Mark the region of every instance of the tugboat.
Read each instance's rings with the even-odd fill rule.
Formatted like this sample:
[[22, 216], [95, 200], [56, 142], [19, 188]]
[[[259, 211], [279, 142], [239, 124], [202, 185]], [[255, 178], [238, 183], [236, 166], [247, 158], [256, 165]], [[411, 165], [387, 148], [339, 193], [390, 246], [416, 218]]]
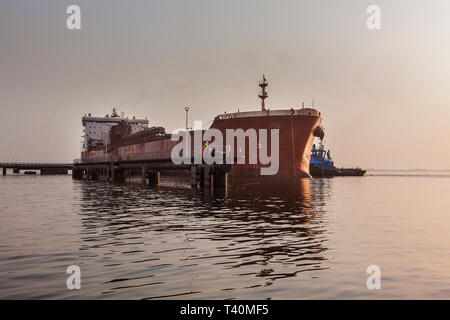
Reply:
[[310, 170], [311, 176], [316, 178], [323, 177], [334, 177], [337, 173], [337, 169], [335, 166], [330, 154], [330, 150], [325, 151], [322, 141], [321, 140], [318, 149], [314, 143], [311, 151]]

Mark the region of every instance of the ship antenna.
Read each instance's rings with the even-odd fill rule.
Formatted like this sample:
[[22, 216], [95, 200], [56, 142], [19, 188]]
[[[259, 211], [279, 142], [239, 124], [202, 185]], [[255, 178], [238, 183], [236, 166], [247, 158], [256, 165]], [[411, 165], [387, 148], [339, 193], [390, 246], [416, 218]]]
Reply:
[[266, 88], [268, 85], [267, 81], [266, 80], [264, 73], [263, 76], [263, 81], [260, 82], [259, 85], [261, 87], [261, 91], [259, 95], [257, 96], [262, 100], [261, 105], [261, 107], [262, 111], [266, 111], [265, 104], [265, 100], [268, 96], [267, 91], [266, 93]]

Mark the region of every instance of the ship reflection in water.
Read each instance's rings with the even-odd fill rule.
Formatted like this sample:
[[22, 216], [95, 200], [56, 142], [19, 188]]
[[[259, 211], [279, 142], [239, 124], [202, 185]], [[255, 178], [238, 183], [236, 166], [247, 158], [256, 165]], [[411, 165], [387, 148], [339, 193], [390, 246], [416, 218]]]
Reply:
[[327, 269], [327, 240], [322, 208], [326, 199], [327, 180], [300, 179], [295, 181], [237, 182], [227, 192], [215, 189], [213, 194], [206, 190], [175, 187], [146, 188], [138, 185], [111, 186], [101, 182], [77, 182], [76, 188], [81, 188], [81, 199], [82, 243], [80, 249], [88, 273], [99, 274], [88, 290], [102, 290], [97, 294], [103, 298], [187, 298], [191, 299], [216, 298], [256, 298], [299, 297], [298, 293], [305, 281], [320, 278], [322, 270]]
[[[70, 176], [0, 176], [0, 299], [81, 299], [207, 299], [379, 299], [449, 298], [450, 290], [450, 235], [450, 199], [447, 195], [450, 185], [450, 172], [373, 172], [364, 177], [339, 177], [331, 179], [300, 179], [296, 181], [271, 181], [236, 183], [227, 192], [215, 190], [213, 194], [182, 182], [190, 179], [162, 177], [159, 189], [143, 186], [139, 183], [113, 184], [102, 181], [73, 181]], [[67, 268], [77, 264], [81, 270], [81, 290], [67, 290]], [[372, 264], [381, 268], [381, 290], [369, 290], [366, 285], [368, 276], [366, 270]]]

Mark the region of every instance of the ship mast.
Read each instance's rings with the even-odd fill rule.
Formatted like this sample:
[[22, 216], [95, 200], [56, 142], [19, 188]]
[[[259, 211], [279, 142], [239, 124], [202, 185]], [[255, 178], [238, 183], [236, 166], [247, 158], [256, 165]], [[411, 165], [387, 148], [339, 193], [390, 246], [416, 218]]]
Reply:
[[267, 81], [266, 80], [264, 73], [263, 76], [263, 81], [260, 82], [259, 85], [261, 87], [261, 91], [259, 95], [257, 96], [262, 100], [261, 105], [261, 109], [262, 111], [266, 111], [265, 104], [265, 100], [268, 96], [267, 91], [266, 93], [266, 88], [268, 85]]

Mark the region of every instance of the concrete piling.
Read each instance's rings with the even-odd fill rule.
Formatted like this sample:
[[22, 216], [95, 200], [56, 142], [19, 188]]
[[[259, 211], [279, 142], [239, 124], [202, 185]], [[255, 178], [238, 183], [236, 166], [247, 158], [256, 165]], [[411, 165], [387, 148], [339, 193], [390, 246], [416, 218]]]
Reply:
[[216, 187], [219, 188], [227, 188], [229, 183], [230, 177], [231, 177], [226, 170], [218, 167], [207, 165], [200, 165], [196, 166], [192, 166], [190, 169], [190, 178], [192, 187], [197, 187], [199, 183], [201, 187], [212, 188]]
[[211, 172], [211, 168], [207, 166], [206, 165], [203, 169], [203, 187], [208, 188], [210, 187], [211, 177], [210, 178]]
[[95, 163], [91, 165], [89, 164], [74, 165], [71, 176], [75, 179], [83, 179], [95, 180], [102, 178], [115, 182], [123, 182], [132, 177], [137, 178], [141, 175], [141, 181], [143, 185], [160, 186], [160, 170], [189, 170], [189, 176], [192, 188], [199, 185], [204, 188], [227, 188], [231, 179], [231, 168], [221, 165], [196, 164], [187, 166], [186, 165], [176, 168], [165, 162], [160, 163], [148, 162], [143, 162], [134, 164], [134, 163], [125, 162], [122, 164], [118, 162], [113, 164], [112, 162], [99, 164]]
[[213, 183], [214, 187], [221, 188], [227, 188], [228, 184], [228, 173], [216, 172], [215, 172], [213, 176]]
[[118, 166], [115, 170], [114, 168], [115, 174], [115, 178], [117, 182], [124, 182], [125, 180], [125, 172], [124, 170], [119, 168]]
[[91, 180], [95, 181], [98, 180], [99, 175], [97, 170], [93, 170], [91, 173]]
[[190, 175], [191, 179], [191, 185], [192, 187], [196, 187], [197, 185], [197, 166], [192, 166], [190, 169], [191, 177]]
[[207, 165], [203, 167], [203, 187], [209, 188], [209, 187], [213, 186], [213, 183], [212, 167]]
[[144, 167], [142, 167], [142, 184], [146, 185], [146, 168]]
[[77, 169], [73, 169], [72, 172], [72, 178], [75, 179], [83, 179], [83, 170]]
[[158, 171], [151, 171], [148, 173], [149, 177], [149, 183], [150, 185], [159, 186], [160, 182], [160, 172]]

